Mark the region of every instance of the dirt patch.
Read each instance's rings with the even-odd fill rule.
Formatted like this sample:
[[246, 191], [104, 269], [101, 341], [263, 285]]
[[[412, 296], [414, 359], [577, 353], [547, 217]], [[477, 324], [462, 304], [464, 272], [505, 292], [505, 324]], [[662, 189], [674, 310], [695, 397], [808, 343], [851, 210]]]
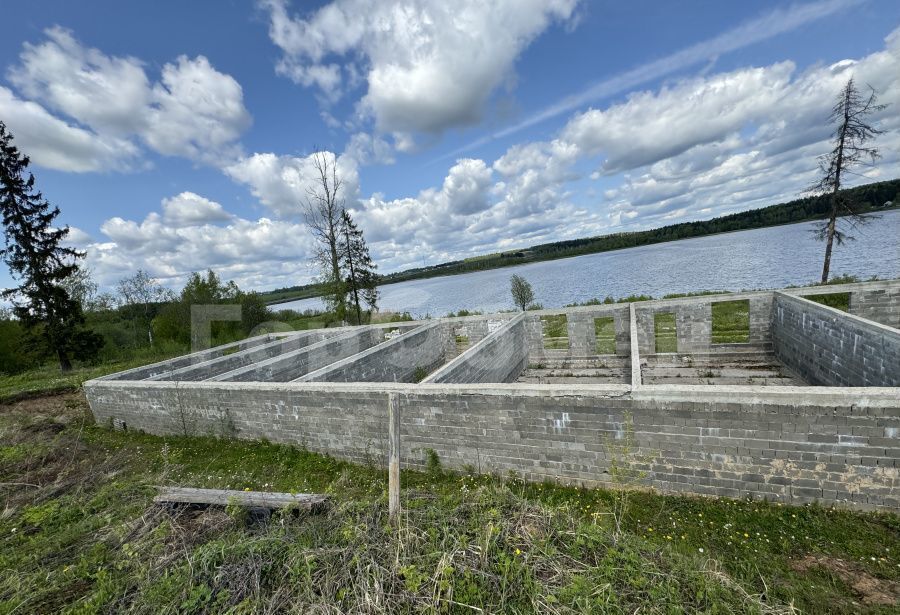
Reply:
[[793, 569], [800, 572], [806, 572], [813, 568], [822, 568], [837, 577], [856, 592], [865, 604], [872, 605], [891, 605], [900, 604], [900, 583], [877, 578], [864, 571], [857, 564], [840, 559], [822, 555], [808, 555], [791, 563]]
[[0, 403], [0, 413], [12, 413], [32, 415], [36, 417], [47, 416], [55, 417], [62, 416], [82, 416], [89, 407], [82, 391], [44, 395], [37, 397], [31, 397]]

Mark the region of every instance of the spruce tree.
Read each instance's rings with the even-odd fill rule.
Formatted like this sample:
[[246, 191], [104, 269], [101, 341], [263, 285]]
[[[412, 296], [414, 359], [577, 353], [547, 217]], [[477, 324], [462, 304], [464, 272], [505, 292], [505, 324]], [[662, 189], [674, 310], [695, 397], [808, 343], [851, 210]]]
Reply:
[[12, 276], [21, 285], [1, 291], [0, 296], [13, 302], [13, 312], [26, 330], [32, 343], [43, 346], [42, 350], [54, 354], [62, 371], [71, 370], [73, 358], [88, 360], [95, 358], [103, 342], [102, 337], [83, 328], [84, 318], [81, 305], [67, 291], [65, 282], [78, 271], [77, 261], [85, 254], [60, 244], [69, 233], [68, 227], [57, 228], [52, 225], [60, 210], [51, 206], [35, 188], [35, 178], [28, 170], [29, 158], [19, 153], [4, 123], [0, 121], [0, 208], [5, 234], [5, 244], [0, 255], [10, 268]]
[[827, 283], [829, 277], [832, 252], [834, 242], [840, 245], [853, 237], [837, 228], [837, 218], [845, 216], [850, 226], [854, 228], [872, 219], [860, 211], [860, 204], [853, 200], [851, 192], [841, 191], [846, 175], [859, 175], [852, 170], [867, 160], [873, 163], [880, 156], [878, 150], [868, 143], [882, 132], [870, 123], [869, 116], [882, 110], [887, 106], [876, 103], [877, 96], [873, 88], [868, 95], [862, 95], [856, 87], [852, 77], [841, 90], [828, 119], [835, 127], [832, 137], [832, 150], [819, 157], [820, 179], [811, 187], [814, 193], [830, 195], [830, 205], [826, 220], [818, 224], [814, 232], [817, 239], [825, 241], [826, 245], [821, 283]]
[[358, 324], [362, 323], [362, 313], [361, 302], [366, 303], [371, 311], [377, 309], [377, 302], [378, 296], [377, 285], [378, 277], [376, 271], [377, 267], [371, 258], [362, 230], [358, 228], [348, 211], [343, 209], [341, 218], [342, 236], [340, 244], [341, 264], [346, 274], [345, 283], [346, 291], [349, 296], [349, 302], [355, 310]]

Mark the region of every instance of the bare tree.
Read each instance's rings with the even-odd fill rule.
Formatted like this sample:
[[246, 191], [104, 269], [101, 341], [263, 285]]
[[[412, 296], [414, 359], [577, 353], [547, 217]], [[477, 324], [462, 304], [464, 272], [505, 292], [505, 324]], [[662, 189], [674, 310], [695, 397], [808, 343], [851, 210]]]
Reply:
[[139, 269], [133, 276], [121, 279], [117, 285], [117, 290], [121, 298], [122, 305], [134, 311], [143, 318], [146, 327], [149, 344], [153, 344], [153, 335], [151, 323], [152, 319], [152, 312], [154, 304], [174, 300], [174, 294], [162, 286], [145, 271]]
[[99, 285], [93, 281], [91, 269], [84, 267], [78, 267], [66, 278], [62, 281], [62, 285], [69, 294], [70, 297], [79, 303], [84, 311], [92, 311], [95, 306], [95, 301], [98, 296]]
[[868, 123], [868, 118], [871, 114], [884, 109], [887, 105], [876, 104], [877, 97], [874, 89], [870, 87], [870, 93], [866, 97], [858, 91], [851, 77], [842, 90], [829, 116], [829, 124], [836, 124], [833, 136], [833, 149], [818, 159], [822, 176], [812, 187], [812, 193], [831, 194], [831, 206], [828, 218], [819, 224], [814, 231], [818, 239], [826, 242], [825, 256], [821, 280], [822, 284], [828, 282], [833, 245], [836, 240], [839, 246], [853, 237], [837, 228], [837, 217], [845, 216], [852, 229], [869, 221], [871, 217], [860, 212], [859, 206], [849, 195], [840, 193], [845, 174], [856, 174], [852, 169], [867, 160], [873, 163], [879, 156], [878, 150], [866, 144], [882, 131]]
[[342, 233], [342, 217], [345, 200], [341, 192], [344, 186], [342, 178], [338, 175], [336, 157], [329, 152], [317, 151], [312, 156], [317, 177], [315, 185], [308, 188], [303, 207], [305, 219], [316, 242], [315, 258], [321, 270], [323, 282], [326, 288], [326, 299], [330, 307], [342, 320], [345, 315], [345, 298], [344, 285], [341, 273], [341, 259], [339, 244]]
[[523, 311], [525, 311], [534, 298], [533, 290], [530, 284], [524, 277], [518, 275], [514, 275], [510, 277], [511, 289], [511, 293], [515, 303]]

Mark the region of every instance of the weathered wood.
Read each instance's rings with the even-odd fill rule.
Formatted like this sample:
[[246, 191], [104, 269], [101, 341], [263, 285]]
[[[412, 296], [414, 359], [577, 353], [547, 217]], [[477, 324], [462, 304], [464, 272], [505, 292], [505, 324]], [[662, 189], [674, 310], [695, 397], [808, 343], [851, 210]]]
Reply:
[[322, 506], [329, 497], [323, 494], [299, 494], [268, 492], [188, 488], [176, 487], [158, 487], [160, 493], [154, 499], [155, 503], [225, 506], [232, 505], [250, 508], [258, 508], [275, 509], [294, 508], [308, 510]]
[[400, 411], [398, 395], [394, 393], [389, 393], [389, 411], [388, 415], [389, 431], [389, 511], [390, 519], [395, 521], [400, 509]]

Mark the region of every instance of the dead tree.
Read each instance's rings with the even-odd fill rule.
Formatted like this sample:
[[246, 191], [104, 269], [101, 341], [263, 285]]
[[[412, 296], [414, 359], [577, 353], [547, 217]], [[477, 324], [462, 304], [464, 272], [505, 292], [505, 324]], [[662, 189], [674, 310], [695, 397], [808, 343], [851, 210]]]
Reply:
[[848, 194], [840, 192], [846, 174], [857, 174], [852, 170], [868, 159], [872, 164], [880, 156], [877, 149], [866, 144], [882, 132], [869, 123], [868, 116], [887, 107], [876, 103], [876, 91], [871, 87], [868, 96], [862, 95], [856, 88], [854, 81], [851, 77], [842, 90], [829, 116], [829, 124], [835, 124], [832, 150], [818, 159], [822, 177], [812, 186], [811, 191], [818, 194], [830, 194], [830, 209], [827, 219], [821, 222], [814, 231], [817, 239], [827, 242], [821, 281], [824, 285], [828, 280], [834, 241], [840, 245], [854, 237], [837, 228], [837, 217], [844, 217], [852, 229], [869, 221], [872, 216], [862, 213], [859, 206]]
[[344, 210], [343, 181], [336, 169], [337, 158], [329, 152], [317, 151], [311, 156], [316, 174], [315, 184], [308, 187], [303, 207], [305, 219], [316, 242], [315, 259], [321, 271], [326, 300], [330, 307], [341, 320], [345, 317], [345, 300], [344, 283], [342, 278], [339, 245], [341, 237], [342, 214]]

